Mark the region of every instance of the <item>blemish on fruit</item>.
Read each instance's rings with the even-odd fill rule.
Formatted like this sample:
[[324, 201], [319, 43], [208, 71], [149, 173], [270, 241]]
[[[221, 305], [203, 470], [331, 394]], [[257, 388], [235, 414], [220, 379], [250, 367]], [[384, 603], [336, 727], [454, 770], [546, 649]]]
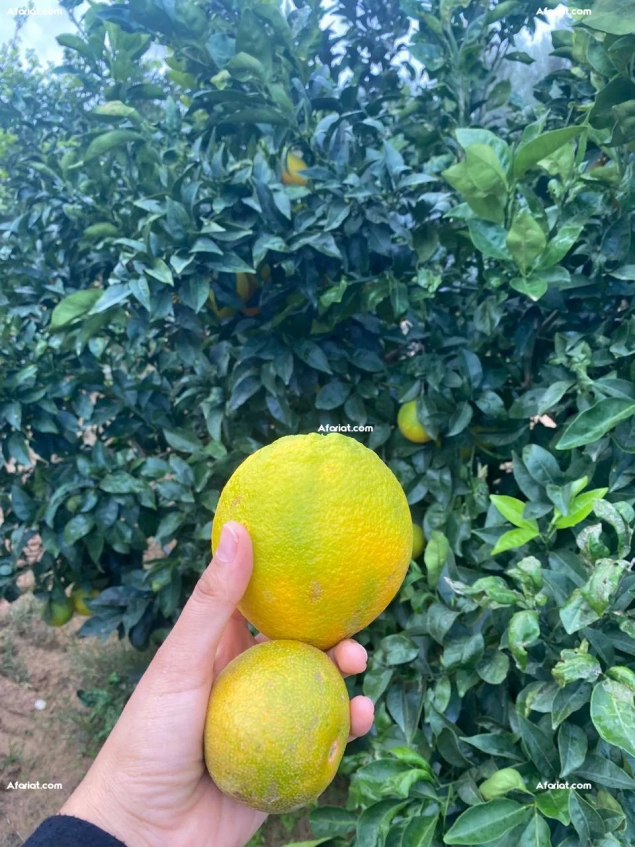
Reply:
[[339, 748], [338, 740], [333, 742], [330, 748], [328, 756], [328, 762], [331, 764], [336, 760]]
[[315, 581], [311, 585], [309, 593], [309, 600], [312, 602], [316, 602], [322, 597], [323, 593], [323, 588], [319, 582]]

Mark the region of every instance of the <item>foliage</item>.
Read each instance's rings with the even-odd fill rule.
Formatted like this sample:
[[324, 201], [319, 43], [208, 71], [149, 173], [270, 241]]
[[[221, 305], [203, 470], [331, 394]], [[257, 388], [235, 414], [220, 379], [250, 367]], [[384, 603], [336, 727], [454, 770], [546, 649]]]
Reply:
[[[540, 80], [534, 104], [521, 101], [499, 73], [505, 62], [530, 63], [513, 36], [542, 17], [534, 0], [338, 1], [333, 8], [341, 36], [321, 27], [322, 6], [307, 0], [285, 16], [271, 3], [242, 0], [205, 3], [132, 0], [92, 6], [77, 33], [61, 36], [67, 60], [51, 77], [4, 55], [0, 80], [0, 125], [11, 143], [2, 147], [4, 222], [0, 226], [0, 436], [6, 467], [0, 471], [0, 589], [13, 600], [25, 543], [38, 532], [45, 551], [33, 569], [42, 598], [81, 581], [101, 589], [81, 633], [105, 635], [114, 630], [141, 649], [167, 632], [205, 563], [217, 495], [236, 465], [256, 448], [284, 434], [344, 425], [386, 460], [402, 484], [427, 540], [423, 567], [414, 562], [398, 599], [361, 637], [371, 656], [367, 674], [347, 680], [351, 693], [366, 692], [378, 705], [374, 733], [352, 745], [343, 769], [351, 776], [349, 808], [312, 811], [315, 838], [355, 836], [357, 847], [457, 844], [628, 845], [635, 839], [634, 579], [631, 569], [635, 463], [633, 178], [634, 24], [618, 3], [601, 0], [572, 29], [553, 32], [554, 54], [571, 62]], [[412, 445], [395, 428], [398, 406], [412, 400], [432, 442]], [[280, 165], [293, 148], [308, 164], [308, 185], [282, 185]], [[143, 58], [152, 43], [167, 47], [167, 74]], [[150, 538], [170, 547], [169, 556], [142, 561]], [[237, 291], [236, 273], [255, 274], [247, 301]], [[538, 788], [561, 779], [593, 788]]]

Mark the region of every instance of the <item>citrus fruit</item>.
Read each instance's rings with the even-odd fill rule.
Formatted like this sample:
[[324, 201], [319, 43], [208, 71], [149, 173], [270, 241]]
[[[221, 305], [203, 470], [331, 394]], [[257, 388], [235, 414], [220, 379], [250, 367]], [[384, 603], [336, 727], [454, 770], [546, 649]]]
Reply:
[[399, 430], [404, 437], [410, 441], [417, 443], [426, 443], [432, 440], [432, 438], [421, 424], [418, 419], [416, 411], [416, 400], [411, 400], [400, 407], [398, 414], [397, 422]]
[[93, 614], [86, 604], [84, 600], [96, 597], [100, 592], [96, 589], [85, 589], [77, 586], [71, 593], [71, 601], [73, 606], [74, 612], [82, 616], [89, 616]]
[[302, 186], [307, 185], [308, 179], [299, 173], [308, 167], [304, 160], [292, 152], [288, 152], [285, 162], [282, 168], [281, 180], [283, 184]]
[[245, 651], [228, 664], [214, 682], [207, 711], [204, 736], [205, 761], [212, 779], [225, 794], [249, 806], [266, 812], [283, 813], [302, 807], [319, 796], [334, 778], [344, 751], [350, 728], [349, 698], [345, 684], [334, 663], [320, 650], [297, 641], [280, 640], [261, 643]]
[[[243, 302], [249, 301], [252, 296], [259, 287], [259, 281], [255, 274], [249, 273], [236, 273], [236, 291]], [[241, 313], [247, 316], [253, 316], [259, 314], [260, 308], [256, 306], [252, 306], [241, 310]]]
[[236, 309], [226, 306], [218, 307], [213, 290], [210, 289], [210, 292], [208, 300], [213, 313], [221, 320], [227, 318], [233, 317], [236, 313]]
[[286, 436], [253, 453], [236, 470], [221, 493], [213, 523], [212, 548], [217, 548], [222, 525], [235, 520], [247, 528], [253, 541], [254, 563], [252, 578], [238, 607], [245, 617], [269, 638], [293, 638], [326, 650], [365, 627], [383, 611], [395, 595], [404, 578], [412, 554], [412, 522], [406, 497], [396, 477], [375, 453], [351, 437], [337, 433], [326, 435], [315, 434]]
[[[235, 274], [235, 279], [236, 283], [235, 288], [236, 293], [243, 302], [247, 302], [260, 285], [255, 274], [239, 272]], [[220, 319], [233, 317], [237, 311], [236, 309], [228, 306], [218, 307], [213, 290], [210, 287], [209, 302], [210, 306], [215, 315]], [[241, 310], [242, 314], [251, 316], [259, 313], [260, 309], [257, 307], [252, 307]]]
[[425, 548], [425, 538], [421, 526], [413, 523], [413, 543], [412, 558], [417, 559], [423, 552]]
[[48, 601], [44, 606], [42, 613], [42, 619], [51, 626], [60, 627], [64, 625], [72, 618], [74, 611], [73, 603], [71, 598], [65, 596]]

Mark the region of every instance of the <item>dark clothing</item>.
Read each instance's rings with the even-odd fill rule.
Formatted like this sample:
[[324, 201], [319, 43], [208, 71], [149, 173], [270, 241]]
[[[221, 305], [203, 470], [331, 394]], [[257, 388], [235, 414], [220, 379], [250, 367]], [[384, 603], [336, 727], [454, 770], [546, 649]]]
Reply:
[[94, 825], [86, 821], [71, 816], [57, 815], [45, 819], [35, 832], [25, 842], [24, 847], [125, 847], [123, 842]]

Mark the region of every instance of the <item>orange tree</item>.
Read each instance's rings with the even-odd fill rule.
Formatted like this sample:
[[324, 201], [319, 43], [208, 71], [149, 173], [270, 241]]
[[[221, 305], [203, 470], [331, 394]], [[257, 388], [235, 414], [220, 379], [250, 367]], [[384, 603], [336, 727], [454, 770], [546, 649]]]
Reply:
[[[91, 612], [81, 635], [120, 634], [141, 649], [165, 636], [208, 558], [210, 526], [220, 489], [243, 457], [281, 435], [336, 426], [373, 427], [351, 433], [380, 454], [401, 481], [427, 542], [395, 602], [360, 638], [371, 654], [368, 673], [346, 681], [352, 693], [365, 691], [378, 705], [371, 737], [354, 743], [342, 768], [352, 778], [348, 809], [319, 809], [310, 814], [315, 837], [355, 838], [358, 847], [453, 844], [628, 845], [635, 839], [634, 578], [629, 569], [635, 496], [634, 251], [632, 247], [635, 28], [625, 2], [599, 0], [572, 30], [553, 32], [554, 53], [571, 64], [542, 78], [527, 104], [500, 73], [506, 62], [532, 63], [513, 37], [542, 16], [540, 2], [337, 0], [331, 32], [316, 0], [301, 2], [286, 16], [271, 2], [131, 0], [92, 6], [76, 33], [61, 36], [66, 62], [52, 75], [2, 55], [0, 98], [2, 190], [0, 324], [0, 436], [5, 464], [0, 472], [0, 590], [16, 600], [25, 544], [37, 533], [43, 550], [32, 571], [51, 623], [65, 619], [71, 590], [80, 589]], [[408, 442], [396, 427], [399, 406], [411, 402], [430, 441]], [[300, 179], [283, 179], [288, 152], [306, 164]], [[149, 538], [170, 549], [168, 556], [143, 561]], [[151, 45], [163, 46], [165, 67], [144, 57]]]

